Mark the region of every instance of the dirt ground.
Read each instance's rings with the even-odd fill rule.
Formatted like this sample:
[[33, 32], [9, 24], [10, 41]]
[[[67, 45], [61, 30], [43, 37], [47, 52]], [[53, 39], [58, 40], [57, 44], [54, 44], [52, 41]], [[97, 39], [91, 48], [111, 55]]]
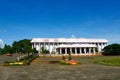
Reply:
[[[85, 58], [78, 57], [74, 59], [78, 59], [83, 62], [83, 63], [76, 65], [65, 65], [55, 64], [51, 64], [47, 63], [47, 61], [52, 60], [59, 60], [62, 58], [38, 58], [33, 61], [29, 66], [4, 66], [0, 65], [0, 80], [120, 80], [120, 66], [109, 66], [101, 65], [89, 62], [91, 58], [87, 57], [87, 59]], [[16, 55], [9, 57], [5, 57], [7, 56], [0, 55], [0, 64], [2, 64], [2, 62], [6, 60], [15, 59], [16, 57]]]

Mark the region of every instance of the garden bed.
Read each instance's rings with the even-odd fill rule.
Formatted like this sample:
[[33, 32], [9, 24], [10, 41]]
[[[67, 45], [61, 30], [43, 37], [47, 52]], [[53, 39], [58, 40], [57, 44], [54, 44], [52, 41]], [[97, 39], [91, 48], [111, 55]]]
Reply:
[[36, 58], [38, 57], [36, 56], [32, 56], [34, 55], [27, 57], [20, 61], [15, 60], [13, 61], [4, 61], [2, 65], [5, 66], [24, 66], [29, 65], [31, 61], [32, 61]]
[[74, 65], [79, 64], [78, 60], [61, 60], [59, 63], [63, 65]]

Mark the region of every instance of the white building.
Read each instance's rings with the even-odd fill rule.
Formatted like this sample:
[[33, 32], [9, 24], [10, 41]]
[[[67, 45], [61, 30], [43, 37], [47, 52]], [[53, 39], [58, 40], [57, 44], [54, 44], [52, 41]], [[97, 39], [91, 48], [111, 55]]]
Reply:
[[105, 39], [93, 39], [77, 38], [33, 38], [31, 42], [32, 44], [32, 48], [36, 48], [39, 52], [41, 52], [41, 48], [43, 47], [48, 50], [49, 50], [50, 54], [53, 52], [55, 52], [57, 54], [66, 54], [70, 53], [75, 54], [89, 54], [93, 53], [95, 54], [97, 52], [101, 52], [102, 49], [107, 45], [108, 41]]
[[3, 42], [1, 38], [0, 40], [0, 48], [4, 47], [3, 46]]

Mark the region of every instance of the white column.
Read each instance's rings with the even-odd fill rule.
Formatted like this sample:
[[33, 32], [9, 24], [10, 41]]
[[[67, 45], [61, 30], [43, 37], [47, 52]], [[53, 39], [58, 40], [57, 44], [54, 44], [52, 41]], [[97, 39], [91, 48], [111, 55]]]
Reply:
[[89, 53], [91, 53], [91, 48], [89, 48]]
[[105, 44], [104, 42], [103, 48], [108, 45], [106, 43]]
[[93, 48], [93, 52], [95, 55], [95, 48]]
[[62, 48], [60, 48], [60, 54], [62, 54]]
[[86, 55], [86, 48], [84, 48], [84, 52]]
[[39, 42], [39, 54], [41, 50], [41, 46]]
[[42, 44], [40, 42], [40, 51], [41, 53]]
[[80, 52], [81, 55], [82, 53], [81, 48], [79, 48]]
[[72, 48], [70, 48], [70, 52], [72, 55]]
[[33, 45], [34, 45], [34, 48], [36, 48], [35, 42]]
[[77, 48], [75, 48], [75, 54], [77, 54]]
[[53, 43], [53, 47], [55, 50], [55, 43]]
[[34, 47], [35, 49], [37, 45], [35, 44], [37, 43], [34, 43]]
[[104, 47], [108, 45], [107, 44], [106, 42]]
[[102, 44], [101, 42], [100, 49], [100, 53], [102, 49]]
[[59, 44], [58, 42], [56, 46], [59, 46]]
[[103, 42], [101, 46], [103, 50], [104, 47], [104, 43]]
[[54, 51], [54, 43], [52, 43], [52, 51]]
[[40, 43], [38, 43], [39, 45], [40, 48]]
[[50, 47], [50, 43], [48, 43], [49, 51], [50, 55], [51, 54]]
[[98, 44], [98, 52], [102, 51], [101, 50], [101, 47], [99, 42]]
[[54, 43], [54, 50], [56, 53], [56, 45], [58, 44]]
[[67, 48], [65, 48], [65, 54], [67, 54]]
[[[57, 49], [57, 48], [59, 45], [59, 43], [57, 41], [56, 48]], [[58, 53], [58, 49], [57, 51], [56, 49], [57, 55]]]
[[45, 49], [45, 43], [44, 41], [43, 46]]

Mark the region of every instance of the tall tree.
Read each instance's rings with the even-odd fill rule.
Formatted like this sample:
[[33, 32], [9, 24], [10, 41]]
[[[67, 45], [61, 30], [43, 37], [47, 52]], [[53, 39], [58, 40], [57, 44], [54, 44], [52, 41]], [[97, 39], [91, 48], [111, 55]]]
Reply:
[[25, 39], [21, 40], [17, 42], [18, 41], [13, 42], [13, 46], [12, 44], [14, 51], [15, 52], [20, 53], [18, 52], [25, 53], [29, 53], [33, 50], [32, 49], [30, 41], [32, 41], [28, 39]]
[[49, 53], [49, 49], [48, 51], [44, 46], [41, 48], [41, 52], [43, 55], [44, 57], [44, 55]]
[[32, 53], [37, 53], [39, 52], [35, 49], [36, 48], [32, 49], [31, 40], [29, 39], [22, 39], [24, 40], [14, 41], [12, 45], [13, 46], [7, 45], [5, 44], [4, 48], [2, 49], [1, 50], [1, 54], [14, 53], [29, 53], [27, 54]]
[[103, 50], [102, 54], [105, 55], [120, 55], [120, 44], [112, 44], [107, 46], [103, 49]]

